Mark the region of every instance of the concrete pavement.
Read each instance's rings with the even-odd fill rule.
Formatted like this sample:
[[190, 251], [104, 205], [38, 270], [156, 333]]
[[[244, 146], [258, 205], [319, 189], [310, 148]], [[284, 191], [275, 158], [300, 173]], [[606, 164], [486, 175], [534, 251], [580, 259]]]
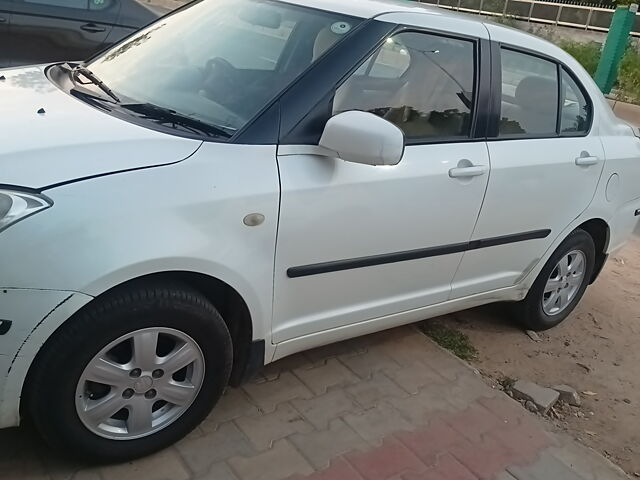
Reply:
[[533, 415], [503, 393], [490, 387], [466, 364], [439, 348], [414, 327], [406, 326], [302, 353], [268, 366], [257, 379], [239, 389], [229, 389], [210, 417], [183, 441], [153, 456], [121, 465], [93, 467], [66, 460], [51, 451], [27, 428], [0, 431], [0, 479], [169, 480], [269, 480], [292, 479], [339, 480], [608, 480], [627, 478], [623, 472], [599, 455], [550, 430], [551, 426]]

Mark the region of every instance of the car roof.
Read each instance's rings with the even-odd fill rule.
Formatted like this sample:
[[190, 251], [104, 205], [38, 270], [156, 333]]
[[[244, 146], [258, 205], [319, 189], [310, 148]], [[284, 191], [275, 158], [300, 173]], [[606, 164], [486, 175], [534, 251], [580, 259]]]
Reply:
[[570, 64], [575, 65], [573, 58], [557, 46], [546, 40], [524, 31], [499, 24], [491, 20], [475, 15], [462, 13], [441, 8], [431, 4], [420, 3], [412, 0], [279, 0], [288, 3], [361, 18], [369, 18], [380, 17], [386, 14], [395, 13], [409, 13], [418, 14], [413, 22], [405, 22], [412, 17], [406, 15], [404, 24], [420, 26], [421, 22], [420, 17], [424, 15], [436, 15], [441, 18], [446, 18], [462, 20], [484, 26], [490, 34], [493, 40], [509, 44], [522, 45], [527, 45], [530, 50], [536, 50]]
[[356, 17], [365, 18], [372, 18], [386, 13], [401, 12], [426, 13], [436, 13], [440, 15], [450, 15], [458, 17], [461, 15], [427, 4], [421, 3], [410, 0], [282, 0], [282, 2], [334, 12]]

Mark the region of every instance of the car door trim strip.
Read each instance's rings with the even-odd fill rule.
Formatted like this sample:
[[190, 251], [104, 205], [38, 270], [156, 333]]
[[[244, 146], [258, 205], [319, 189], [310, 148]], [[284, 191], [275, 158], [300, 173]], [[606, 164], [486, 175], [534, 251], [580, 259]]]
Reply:
[[338, 260], [300, 266], [291, 267], [287, 269], [287, 277], [295, 278], [333, 272], [399, 262], [457, 253], [513, 243], [545, 238], [551, 233], [551, 229], [544, 229], [474, 240], [468, 242], [389, 253], [375, 255], [350, 259]]

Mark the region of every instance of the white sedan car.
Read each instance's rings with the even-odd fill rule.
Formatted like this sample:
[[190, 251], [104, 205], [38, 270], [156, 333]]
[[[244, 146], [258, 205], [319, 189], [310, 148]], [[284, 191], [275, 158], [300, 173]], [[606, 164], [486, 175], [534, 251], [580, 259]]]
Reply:
[[640, 141], [634, 129], [617, 119], [588, 75], [573, 58], [548, 42], [508, 28], [406, 2], [390, 3], [374, 0], [220, 0], [196, 2], [162, 19], [88, 61], [0, 70], [0, 428], [18, 425], [21, 413], [29, 416], [49, 443], [85, 458], [115, 461], [148, 454], [184, 436], [208, 414], [228, 384], [238, 385], [265, 364], [304, 349], [491, 302], [514, 302], [515, 319], [530, 329], [547, 329], [568, 317], [611, 253], [622, 246], [637, 224], [640, 213]]

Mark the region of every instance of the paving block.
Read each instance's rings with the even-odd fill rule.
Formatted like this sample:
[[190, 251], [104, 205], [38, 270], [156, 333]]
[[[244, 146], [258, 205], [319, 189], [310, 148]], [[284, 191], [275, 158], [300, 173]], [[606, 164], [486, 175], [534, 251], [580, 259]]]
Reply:
[[443, 454], [454, 445], [466, 443], [464, 437], [441, 419], [435, 418], [428, 426], [409, 432], [401, 432], [394, 435], [398, 440], [405, 445], [416, 455], [420, 458], [425, 465], [432, 466], [437, 463], [438, 456]]
[[523, 424], [514, 426], [507, 426], [490, 432], [489, 435], [496, 439], [500, 444], [514, 452], [517, 456], [513, 463], [532, 462], [540, 452], [554, 444], [552, 437], [543, 430], [542, 426], [528, 422]]
[[430, 390], [426, 389], [419, 393], [405, 398], [388, 398], [385, 402], [391, 405], [401, 413], [404, 417], [417, 426], [421, 426], [427, 424], [430, 418], [448, 413], [456, 413], [459, 409], [452, 405], [446, 397], [442, 396], [439, 389]]
[[326, 393], [327, 389], [334, 386], [343, 386], [353, 384], [359, 381], [357, 376], [336, 358], [331, 358], [323, 365], [311, 367], [304, 367], [293, 370], [296, 376], [317, 395]]
[[238, 480], [231, 470], [229, 466], [223, 462], [213, 464], [207, 473], [201, 476], [197, 476], [194, 480]]
[[564, 384], [552, 386], [551, 388], [559, 393], [559, 400], [573, 406], [581, 406], [581, 399], [578, 393], [574, 388]]
[[298, 353], [288, 356], [264, 366], [263, 368], [255, 377], [260, 381], [271, 381], [277, 379], [283, 372], [293, 370], [299, 368], [312, 366], [311, 361], [306, 357], [305, 352]]
[[477, 403], [468, 406], [466, 409], [450, 415], [445, 416], [444, 419], [452, 428], [460, 433], [473, 443], [481, 440], [482, 435], [493, 430], [496, 430], [503, 426], [503, 422], [489, 411]]
[[343, 414], [360, 409], [351, 398], [347, 396], [346, 392], [342, 389], [338, 389], [330, 391], [324, 395], [302, 400], [300, 399], [292, 400], [291, 403], [316, 429], [326, 429], [330, 421], [338, 417]]
[[460, 409], [464, 409], [470, 404], [478, 401], [483, 398], [497, 395], [498, 392], [489, 389], [480, 376], [467, 369], [463, 369], [457, 376], [455, 381], [451, 381], [444, 384], [438, 388], [438, 392], [449, 400], [449, 402]]
[[222, 461], [231, 456], [244, 455], [252, 455], [256, 452], [254, 448], [247, 438], [238, 428], [233, 422], [227, 422], [220, 425], [217, 431], [209, 433], [201, 437], [189, 439], [185, 439], [177, 443], [176, 447], [191, 470], [197, 475], [203, 475], [210, 469], [213, 464]]
[[297, 398], [309, 398], [313, 397], [313, 393], [296, 377], [290, 372], [283, 372], [276, 380], [259, 383], [247, 383], [242, 388], [249, 396], [252, 403], [256, 405], [264, 412], [273, 412], [277, 404]]
[[561, 461], [586, 480], [628, 480], [628, 477], [621, 468], [613, 464], [612, 462], [593, 450], [577, 443], [572, 438], [565, 435], [560, 435], [562, 441], [556, 446], [551, 447], [547, 451], [552, 455]]
[[348, 414], [343, 416], [344, 421], [348, 424], [364, 439], [371, 443], [379, 443], [382, 438], [386, 436], [400, 431], [413, 429], [413, 425], [403, 418], [398, 411], [389, 406], [384, 404], [357, 414]]
[[185, 480], [189, 479], [190, 475], [178, 453], [172, 447], [150, 456], [140, 459], [116, 465], [107, 466], [100, 469], [101, 476], [105, 480]]
[[312, 431], [313, 427], [305, 421], [301, 414], [288, 403], [280, 403], [274, 412], [267, 414], [241, 417], [235, 420], [236, 424], [258, 450], [263, 450], [271, 447], [273, 442], [294, 433], [303, 433]]
[[482, 397], [478, 399], [478, 403], [482, 405], [494, 415], [502, 420], [505, 426], [513, 426], [518, 425], [533, 418], [522, 406], [521, 404], [505, 394], [501, 393], [493, 397]]
[[543, 452], [536, 462], [526, 466], [509, 466], [506, 470], [518, 480], [585, 480], [568, 466], [547, 452]]
[[340, 360], [361, 379], [369, 379], [376, 372], [384, 371], [388, 373], [399, 369], [400, 365], [382, 351], [373, 346], [366, 352], [359, 355], [344, 355], [340, 356]]
[[407, 397], [407, 393], [403, 390], [388, 377], [382, 373], [376, 373], [368, 380], [362, 381], [346, 389], [347, 393], [359, 404], [366, 408], [377, 405], [382, 399], [390, 397], [396, 397], [400, 398]]
[[315, 473], [308, 477], [305, 477], [305, 480], [362, 480], [362, 478], [356, 470], [342, 457], [339, 457], [330, 463], [332, 465], [325, 469]]
[[456, 459], [481, 480], [492, 480], [499, 473], [505, 470], [517, 457], [508, 449], [491, 437], [484, 437], [482, 443], [476, 443], [466, 442], [454, 445], [448, 450]]
[[546, 414], [551, 407], [556, 403], [559, 397], [559, 393], [556, 391], [546, 387], [542, 387], [532, 382], [525, 380], [517, 380], [511, 388], [514, 397], [523, 400], [528, 400], [534, 403], [541, 414]]
[[280, 440], [274, 443], [273, 448], [264, 452], [248, 458], [240, 457], [235, 457], [228, 460], [229, 465], [240, 480], [281, 480], [296, 475], [308, 475], [313, 474], [314, 470], [304, 457], [286, 440]]
[[200, 429], [206, 433], [217, 430], [219, 424], [229, 421], [242, 416], [257, 414], [259, 409], [250, 402], [246, 394], [243, 390], [234, 388], [228, 388], [225, 392], [223, 396], [218, 402], [215, 407], [205, 420], [200, 425]]
[[452, 456], [449, 454], [444, 454], [438, 458], [437, 464], [421, 474], [415, 475], [413, 474], [404, 476], [404, 480], [477, 480], [477, 477], [472, 473]]
[[429, 366], [422, 362], [415, 362], [397, 369], [386, 369], [385, 372], [391, 379], [408, 393], [413, 394], [417, 394], [424, 388], [434, 388], [439, 387], [445, 384], [446, 380], [433, 370]]
[[382, 446], [366, 452], [354, 452], [344, 455], [346, 459], [360, 474], [364, 478], [368, 480], [383, 480], [406, 473], [419, 473], [426, 470], [426, 466], [421, 462], [419, 458], [400, 442], [392, 438], [384, 441]]
[[358, 337], [339, 342], [333, 343], [312, 349], [305, 352], [306, 357], [313, 363], [317, 363], [322, 362], [330, 358], [341, 356], [355, 356], [366, 352], [368, 347], [367, 337]]
[[301, 434], [296, 434], [292, 435], [288, 438], [307, 459], [318, 469], [323, 468], [329, 465], [330, 460], [343, 454], [355, 450], [365, 450], [370, 447], [358, 434], [341, 419], [336, 419], [331, 421], [329, 428], [326, 430], [322, 430]]
[[378, 345], [374, 348], [379, 349], [385, 353], [395, 361], [402, 366], [408, 366], [417, 363], [424, 362], [432, 348], [432, 343], [423, 334], [416, 330], [411, 334], [398, 339], [394, 339]]

